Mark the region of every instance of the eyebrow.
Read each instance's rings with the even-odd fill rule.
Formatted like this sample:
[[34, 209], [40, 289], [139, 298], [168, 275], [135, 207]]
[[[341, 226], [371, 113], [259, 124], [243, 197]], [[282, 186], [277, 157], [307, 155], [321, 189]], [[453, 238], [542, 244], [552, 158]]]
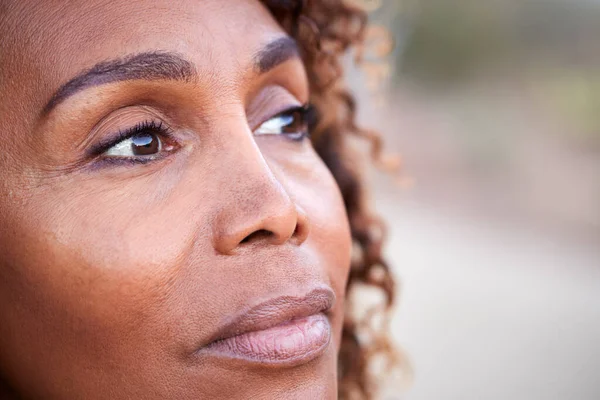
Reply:
[[67, 98], [90, 87], [98, 86], [119, 81], [136, 80], [171, 80], [188, 82], [197, 77], [197, 73], [192, 63], [174, 53], [164, 52], [146, 52], [118, 59], [100, 62], [72, 79], [62, 86], [52, 97], [43, 110], [45, 115]]
[[[142, 80], [152, 81], [161, 80], [167, 80], [189, 82], [196, 80], [199, 76], [193, 64], [178, 54], [170, 52], [155, 51], [141, 53], [120, 58], [101, 62], [86, 70], [70, 80], [59, 88], [44, 107], [43, 114], [47, 114], [59, 104], [71, 96], [88, 88], [121, 81]], [[261, 75], [292, 58], [299, 58], [299, 51], [296, 41], [288, 36], [283, 36], [270, 42], [257, 52], [253, 58], [254, 69]]]
[[293, 58], [300, 58], [300, 52], [296, 41], [292, 38], [288, 36], [283, 36], [269, 43], [254, 55], [254, 63], [259, 73], [264, 73]]

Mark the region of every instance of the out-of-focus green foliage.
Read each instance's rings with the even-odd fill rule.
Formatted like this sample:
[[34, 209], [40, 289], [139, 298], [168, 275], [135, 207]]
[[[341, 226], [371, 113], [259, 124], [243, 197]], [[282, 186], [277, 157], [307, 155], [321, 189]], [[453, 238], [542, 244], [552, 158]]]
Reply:
[[474, 70], [498, 64], [517, 67], [522, 64], [550, 59], [554, 62], [600, 65], [600, 56], [591, 50], [600, 50], [600, 2], [555, 0], [490, 0], [483, 1], [465, 0], [420, 0], [412, 22], [414, 26], [406, 48], [402, 55], [402, 70], [404, 74], [442, 82], [468, 77]]
[[402, 57], [402, 73], [427, 81], [434, 81], [438, 83], [447, 83], [468, 77], [479, 64], [503, 57], [509, 52], [512, 39], [509, 31], [501, 22], [505, 19], [499, 15], [508, 11], [500, 7], [494, 7], [495, 2], [485, 1], [478, 2], [431, 0], [422, 2], [414, 22], [414, 27]]
[[387, 3], [383, 0], [383, 7], [377, 11], [379, 20], [384, 16], [401, 46], [401, 50], [397, 54], [396, 80], [410, 80], [424, 87], [440, 89], [464, 85], [470, 82], [490, 80], [511, 82], [526, 81], [538, 95], [547, 96], [544, 101], [578, 126], [586, 137], [600, 139], [600, 15], [600, 1], [592, 0], [391, 0]]
[[560, 113], [565, 115], [578, 129], [570, 133], [579, 137], [573, 139], [592, 140], [600, 140], [600, 73], [595, 73], [591, 72], [588, 74], [577, 73], [573, 74], [565, 73], [559, 74], [557, 78], [548, 80], [542, 85], [540, 85], [540, 95], [554, 108]]

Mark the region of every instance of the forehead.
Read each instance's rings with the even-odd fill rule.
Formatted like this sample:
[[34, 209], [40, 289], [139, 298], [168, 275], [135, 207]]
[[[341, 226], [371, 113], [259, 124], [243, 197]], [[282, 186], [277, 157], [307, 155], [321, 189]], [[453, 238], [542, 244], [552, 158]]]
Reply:
[[[240, 50], [261, 36], [280, 29], [264, 6], [257, 0], [145, 0], [141, 1], [119, 0], [92, 0], [56, 1], [21, 0], [4, 7], [9, 19], [17, 22], [27, 44], [36, 47], [44, 47], [54, 52], [73, 51], [80, 53], [96, 52], [137, 49], [141, 46], [159, 47], [170, 46], [172, 50], [193, 51], [209, 40], [211, 45], [230, 44]], [[36, 42], [42, 46], [34, 46]]]
[[[163, 50], [182, 54], [194, 64], [200, 73], [234, 76], [236, 71], [247, 67], [251, 62], [253, 54], [263, 45], [282, 34], [282, 30], [264, 6], [257, 0], [146, 0], [142, 1], [114, 0], [95, 1], [85, 0], [63, 1], [53, 0], [41, 2], [36, 0], [26, 1], [0, 1], [0, 13], [4, 13], [3, 44], [6, 52], [2, 58], [4, 74], [21, 77], [17, 82], [36, 81], [36, 94], [40, 95], [40, 89], [47, 94], [79, 72], [103, 60], [149, 51]], [[15, 80], [0, 79], [5, 82]]]

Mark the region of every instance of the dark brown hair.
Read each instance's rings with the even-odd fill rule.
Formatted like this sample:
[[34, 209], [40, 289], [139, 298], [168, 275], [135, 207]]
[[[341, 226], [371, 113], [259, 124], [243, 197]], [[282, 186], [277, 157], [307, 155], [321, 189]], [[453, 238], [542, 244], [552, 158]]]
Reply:
[[384, 296], [384, 305], [359, 320], [349, 301], [344, 323], [342, 340], [338, 363], [340, 399], [373, 399], [378, 387], [378, 380], [372, 372], [372, 366], [378, 358], [383, 358], [387, 366], [398, 365], [398, 360], [386, 330], [375, 323], [373, 317], [376, 311], [386, 320], [394, 300], [395, 282], [386, 262], [382, 256], [382, 245], [385, 235], [383, 222], [370, 213], [366, 205], [362, 178], [357, 167], [357, 155], [350, 143], [351, 137], [363, 138], [370, 144], [372, 157], [378, 160], [381, 150], [381, 141], [378, 135], [370, 131], [359, 128], [356, 123], [356, 102], [343, 83], [342, 56], [352, 47], [359, 47], [363, 44], [367, 22], [367, 15], [363, 10], [347, 4], [342, 0], [262, 0], [280, 23], [299, 43], [311, 86], [311, 102], [317, 110], [318, 122], [312, 134], [313, 145], [332, 173], [341, 191], [349, 220], [355, 249], [347, 289], [349, 294], [362, 284], [380, 289]]

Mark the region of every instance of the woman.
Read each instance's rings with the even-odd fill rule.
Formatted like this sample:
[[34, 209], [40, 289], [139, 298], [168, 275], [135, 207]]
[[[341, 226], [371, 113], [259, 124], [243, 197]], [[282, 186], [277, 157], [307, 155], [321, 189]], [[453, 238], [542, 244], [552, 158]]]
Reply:
[[345, 307], [346, 290], [361, 282], [383, 289], [389, 306], [392, 302], [393, 282], [380, 256], [380, 229], [363, 207], [360, 183], [346, 148], [348, 134], [366, 135], [354, 125], [354, 103], [339, 81], [340, 55], [363, 36], [365, 15], [340, 1], [179, 0], [47, 2], [16, 0], [0, 2], [0, 171], [0, 373], [3, 397], [37, 399], [185, 399], [280, 398], [285, 399], [370, 398], [375, 386], [367, 372], [370, 359], [389, 347], [381, 331], [358, 341], [359, 323]]

